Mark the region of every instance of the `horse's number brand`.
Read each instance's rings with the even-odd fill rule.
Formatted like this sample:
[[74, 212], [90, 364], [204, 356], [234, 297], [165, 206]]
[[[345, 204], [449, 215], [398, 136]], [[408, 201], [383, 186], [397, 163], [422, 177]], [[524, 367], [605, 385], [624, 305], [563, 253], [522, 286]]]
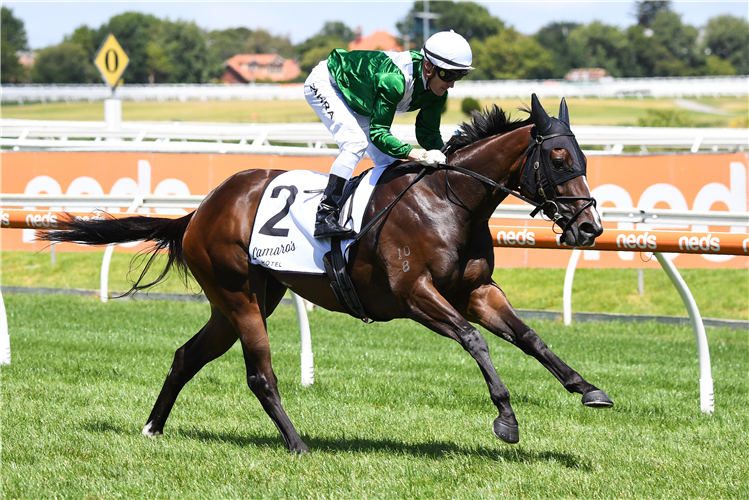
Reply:
[[271, 193], [271, 198], [277, 198], [282, 190], [286, 190], [290, 193], [286, 199], [286, 203], [282, 210], [269, 219], [260, 229], [259, 233], [264, 235], [278, 237], [288, 237], [289, 229], [277, 228], [274, 226], [281, 220], [288, 215], [291, 206], [294, 202], [298, 191], [297, 187], [292, 185], [293, 186], [277, 186]]
[[404, 256], [410, 256], [411, 252], [411, 251], [409, 246], [405, 246], [404, 245], [402, 253], [400, 248], [396, 249], [398, 250], [398, 258], [403, 261], [402, 263], [403, 272], [408, 272], [410, 269], [410, 264], [408, 260], [403, 260], [403, 257]]

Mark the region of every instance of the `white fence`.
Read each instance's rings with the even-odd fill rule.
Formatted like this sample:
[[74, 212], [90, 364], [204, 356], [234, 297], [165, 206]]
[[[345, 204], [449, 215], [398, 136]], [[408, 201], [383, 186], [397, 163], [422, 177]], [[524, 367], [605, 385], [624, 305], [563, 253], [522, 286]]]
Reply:
[[[18, 150], [102, 151], [175, 152], [226, 153], [336, 156], [338, 151], [323, 123], [242, 124], [183, 122], [121, 122], [117, 128], [108, 127], [105, 121], [52, 121], [1, 119], [0, 124], [0, 147]], [[588, 155], [615, 154], [622, 153], [625, 147], [634, 147], [645, 153], [650, 148], [697, 151], [749, 151], [749, 132], [745, 129], [721, 128], [679, 128], [584, 126], [573, 126], [572, 130], [582, 148], [603, 148], [603, 150], [585, 150]], [[394, 135], [404, 142], [416, 144], [414, 125], [396, 124], [391, 127]], [[440, 127], [443, 138], [447, 141], [459, 127], [455, 124], [445, 124]], [[274, 144], [306, 144], [306, 148], [267, 149]]]
[[[741, 96], [749, 94], [749, 77], [745, 76], [721, 77], [651, 78], [610, 78], [594, 82], [571, 82], [563, 80], [531, 80], [463, 81], [449, 92], [452, 98], [472, 97], [477, 98], [514, 98], [529, 99], [531, 93], [535, 92], [539, 98], [560, 97], [603, 98], [634, 96], [638, 97]], [[251, 83], [240, 85], [210, 84], [150, 85], [126, 84], [115, 89], [114, 96], [123, 100], [143, 101], [150, 100], [162, 101], [173, 100], [286, 100], [303, 99], [301, 84], [265, 84]], [[99, 101], [112, 97], [112, 91], [104, 84], [81, 85], [19, 85], [8, 84], [2, 85], [0, 98], [3, 103], [50, 102]]]

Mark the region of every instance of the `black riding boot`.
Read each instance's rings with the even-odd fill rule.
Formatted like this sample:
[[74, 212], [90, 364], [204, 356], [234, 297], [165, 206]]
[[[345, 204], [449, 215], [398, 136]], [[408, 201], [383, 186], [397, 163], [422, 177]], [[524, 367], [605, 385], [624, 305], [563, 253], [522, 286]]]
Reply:
[[339, 204], [346, 179], [331, 174], [316, 214], [316, 218], [314, 238], [341, 237], [343, 238], [353, 236], [356, 233], [352, 230], [340, 225], [339, 220], [340, 207]]

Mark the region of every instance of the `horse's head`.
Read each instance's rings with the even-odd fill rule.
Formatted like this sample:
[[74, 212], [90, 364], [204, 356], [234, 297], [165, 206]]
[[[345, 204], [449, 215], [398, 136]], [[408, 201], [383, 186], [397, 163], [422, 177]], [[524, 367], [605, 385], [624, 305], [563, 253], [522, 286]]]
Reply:
[[565, 99], [561, 100], [558, 118], [550, 117], [541, 105], [534, 93], [532, 97], [531, 113], [534, 125], [531, 131], [531, 140], [523, 168], [520, 191], [540, 204], [533, 214], [541, 211], [562, 229], [562, 242], [572, 246], [591, 246], [603, 230], [595, 201], [591, 196], [586, 178], [587, 160], [569, 127], [569, 114]]

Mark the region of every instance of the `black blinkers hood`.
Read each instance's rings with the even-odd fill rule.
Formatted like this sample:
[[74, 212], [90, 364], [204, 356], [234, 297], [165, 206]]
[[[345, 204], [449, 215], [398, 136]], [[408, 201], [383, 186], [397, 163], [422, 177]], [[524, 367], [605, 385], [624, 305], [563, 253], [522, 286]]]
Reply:
[[[550, 117], [541, 106], [534, 93], [532, 99], [532, 115], [535, 125], [531, 131], [531, 136], [522, 175], [521, 186], [527, 189], [535, 198], [548, 199], [553, 199], [555, 195], [554, 187], [586, 173], [587, 161], [569, 127], [569, 115], [565, 100], [561, 101], [559, 114], [560, 119]], [[559, 168], [554, 166], [550, 158], [553, 149], [563, 149], [567, 151], [572, 161], [572, 165]]]

